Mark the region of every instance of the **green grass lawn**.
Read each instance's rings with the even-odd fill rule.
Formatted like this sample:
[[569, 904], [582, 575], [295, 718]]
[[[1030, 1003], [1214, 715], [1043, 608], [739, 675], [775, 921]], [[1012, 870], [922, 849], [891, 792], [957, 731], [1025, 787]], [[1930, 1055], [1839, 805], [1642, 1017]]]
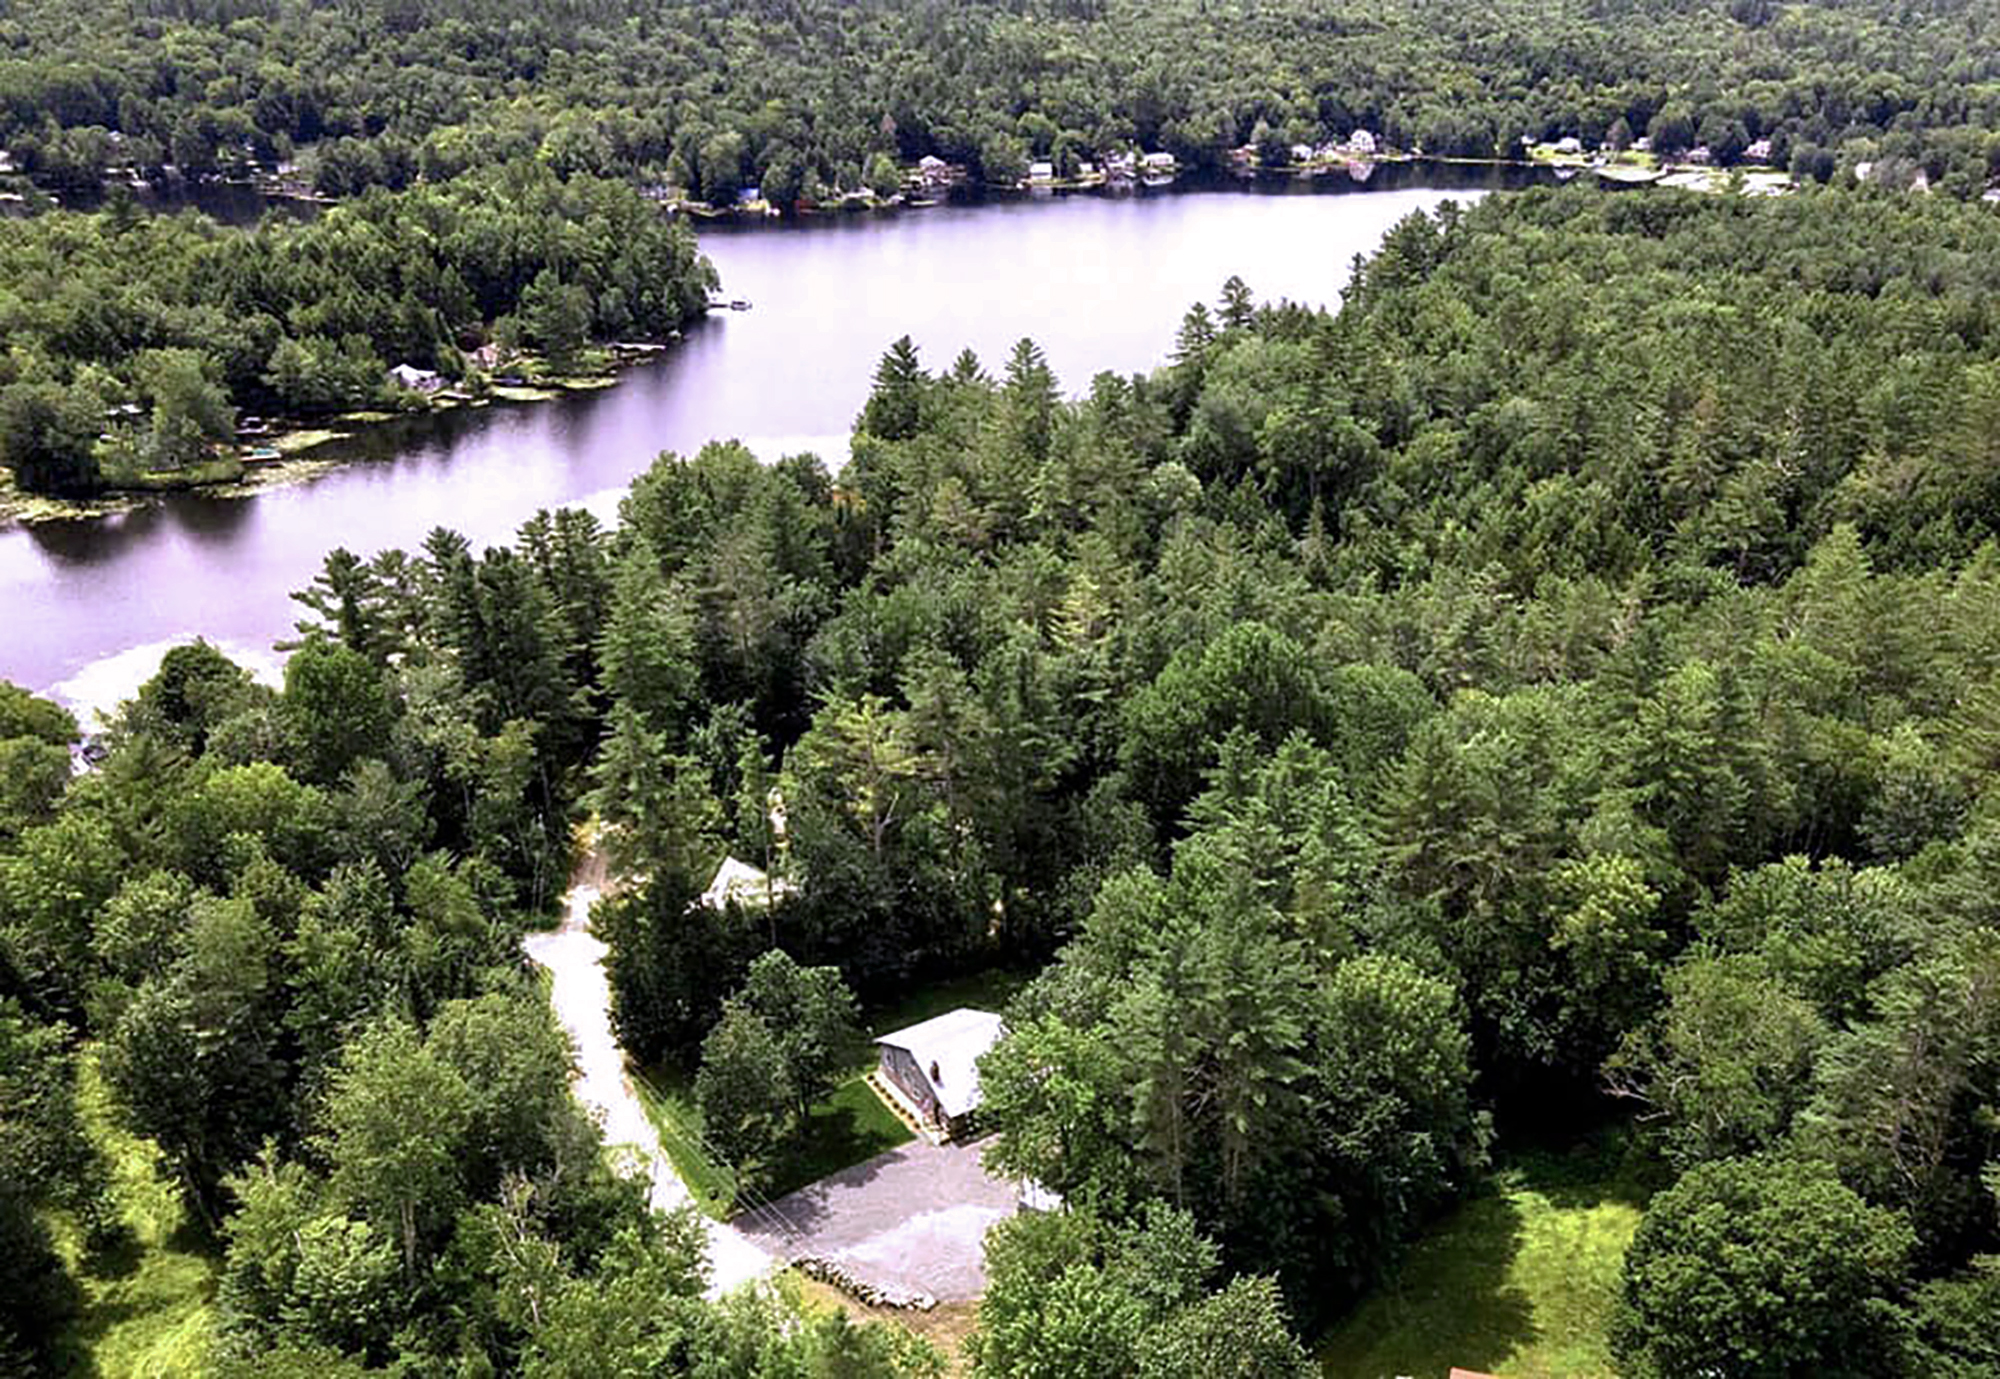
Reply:
[[80, 1231], [70, 1221], [55, 1222], [58, 1244], [81, 1294], [81, 1310], [67, 1340], [74, 1357], [71, 1372], [106, 1379], [190, 1379], [201, 1374], [215, 1327], [214, 1298], [216, 1264], [212, 1247], [188, 1216], [176, 1190], [161, 1171], [158, 1152], [151, 1142], [131, 1135], [117, 1124], [115, 1108], [90, 1056], [83, 1058], [79, 1071], [79, 1107], [86, 1131], [109, 1160], [113, 1200], [131, 1234], [127, 1246], [107, 1259], [85, 1259]]
[[[869, 1040], [965, 1006], [1000, 1013], [1009, 1001], [1035, 974], [1031, 972], [996, 968], [952, 979], [924, 984], [897, 1000], [864, 1013], [864, 1024]], [[872, 1067], [875, 1059], [871, 1043], [857, 1050], [857, 1066]]]
[[[757, 1186], [758, 1199], [773, 1199], [909, 1141], [913, 1136], [879, 1101], [858, 1072], [810, 1107], [800, 1132], [780, 1149], [769, 1171]], [[689, 1079], [670, 1070], [655, 1069], [633, 1079], [642, 1103], [660, 1134], [663, 1148], [704, 1212], [723, 1220], [740, 1207], [738, 1175], [712, 1158], [701, 1141], [703, 1125]]]
[[656, 1068], [633, 1073], [632, 1081], [640, 1101], [661, 1138], [662, 1147], [679, 1176], [688, 1185], [698, 1207], [711, 1218], [726, 1219], [737, 1194], [735, 1174], [715, 1162], [701, 1145], [702, 1118], [693, 1096], [691, 1080], [672, 1069]]
[[1323, 1339], [1318, 1352], [1327, 1379], [1382, 1379], [1396, 1375], [1442, 1379], [1454, 1365], [1516, 1379], [1594, 1379], [1615, 1374], [1605, 1336], [1619, 1285], [1623, 1258], [1648, 1196], [1648, 1168], [1626, 1155], [1623, 1138], [1608, 1137], [1567, 1153], [1531, 1153], [1513, 1157], [1495, 1175], [1494, 1190], [1463, 1205], [1422, 1238], [1393, 1277]]
[[[757, 1191], [760, 1199], [774, 1199], [909, 1141], [913, 1136], [864, 1083], [865, 1076], [877, 1066], [872, 1038], [964, 1006], [999, 1011], [1031, 974], [998, 969], [923, 986], [897, 1002], [865, 1013], [864, 1035], [851, 1052], [848, 1074], [830, 1094], [811, 1106], [799, 1133], [781, 1147]], [[721, 1220], [742, 1206], [735, 1173], [715, 1161], [702, 1144], [702, 1124], [690, 1076], [668, 1067], [646, 1069], [633, 1079], [642, 1103], [661, 1136], [663, 1148], [704, 1212]]]

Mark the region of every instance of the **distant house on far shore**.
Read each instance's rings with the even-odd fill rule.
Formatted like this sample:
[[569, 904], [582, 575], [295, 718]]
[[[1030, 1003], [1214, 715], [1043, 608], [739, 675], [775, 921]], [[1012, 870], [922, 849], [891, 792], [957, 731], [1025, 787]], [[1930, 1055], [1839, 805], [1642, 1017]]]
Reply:
[[1000, 1015], [963, 1007], [876, 1039], [880, 1057], [878, 1079], [926, 1128], [949, 1140], [967, 1132], [981, 1098], [976, 1063], [997, 1042], [1004, 1031]]
[[1053, 163], [1048, 161], [1037, 161], [1030, 163], [1028, 170], [1028, 179], [1032, 182], [1052, 182], [1055, 178], [1055, 171]]
[[1371, 156], [1377, 152], [1377, 141], [1372, 132], [1364, 128], [1357, 128], [1351, 134], [1347, 142], [1348, 152], [1357, 155]]
[[445, 379], [437, 372], [421, 369], [403, 362], [389, 371], [389, 378], [392, 383], [407, 390], [423, 394], [435, 393], [445, 386]]

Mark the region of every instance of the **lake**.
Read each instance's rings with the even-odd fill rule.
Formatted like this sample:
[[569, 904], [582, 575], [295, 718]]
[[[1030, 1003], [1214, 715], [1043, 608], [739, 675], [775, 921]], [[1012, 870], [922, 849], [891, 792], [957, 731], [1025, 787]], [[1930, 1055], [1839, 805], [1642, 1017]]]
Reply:
[[710, 227], [702, 235], [728, 296], [750, 300], [752, 310], [715, 312], [655, 361], [628, 371], [614, 389], [386, 424], [321, 453], [353, 462], [295, 485], [236, 500], [187, 493], [107, 519], [0, 529], [0, 675], [88, 710], [117, 703], [151, 673], [166, 645], [202, 634], [269, 676], [278, 665], [269, 646], [293, 630], [289, 592], [309, 584], [328, 549], [414, 548], [434, 526], [454, 527], [478, 545], [500, 543], [539, 508], [581, 504], [611, 519], [621, 490], [663, 450], [691, 452], [710, 439], [740, 438], [765, 458], [811, 450], [837, 468], [882, 350], [907, 332], [934, 370], [970, 346], [995, 373], [1023, 334], [1039, 341], [1067, 391], [1081, 393], [1098, 370], [1147, 371], [1163, 361], [1183, 312], [1235, 272], [1264, 298], [1334, 305], [1353, 261], [1405, 215], [1490, 186], [1490, 171], [1382, 169], [1366, 192], [1338, 179], [1132, 194], [1035, 197], [775, 227]]

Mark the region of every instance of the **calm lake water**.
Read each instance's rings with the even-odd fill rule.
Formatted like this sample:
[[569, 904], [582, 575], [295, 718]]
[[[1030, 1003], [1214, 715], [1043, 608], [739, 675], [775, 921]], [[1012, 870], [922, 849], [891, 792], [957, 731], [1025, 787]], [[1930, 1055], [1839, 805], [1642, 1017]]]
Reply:
[[1213, 299], [1226, 276], [1240, 273], [1260, 298], [1334, 305], [1355, 255], [1371, 252], [1387, 229], [1410, 212], [1477, 195], [1490, 183], [1482, 173], [1448, 187], [1434, 169], [1418, 185], [1335, 193], [1328, 178], [1287, 188], [1176, 190], [1167, 194], [1039, 198], [776, 228], [708, 230], [703, 241], [729, 296], [750, 300], [753, 310], [713, 314], [659, 360], [627, 372], [616, 388], [562, 399], [388, 424], [326, 453], [355, 461], [309, 481], [242, 500], [183, 495], [110, 519], [0, 529], [0, 675], [88, 709], [114, 704], [151, 673], [166, 645], [202, 634], [268, 675], [277, 665], [269, 646], [290, 632], [295, 613], [287, 593], [309, 583], [328, 549], [414, 548], [434, 526], [451, 526], [481, 545], [502, 542], [538, 508], [581, 504], [610, 519], [623, 488], [663, 450], [691, 452], [710, 439], [740, 438], [765, 458], [811, 450], [837, 467], [881, 351], [900, 334], [912, 335], [930, 368], [943, 368], [968, 345], [996, 372], [1014, 341], [1029, 334], [1041, 344], [1067, 391], [1081, 393], [1097, 370], [1146, 371], [1161, 363], [1188, 304]]

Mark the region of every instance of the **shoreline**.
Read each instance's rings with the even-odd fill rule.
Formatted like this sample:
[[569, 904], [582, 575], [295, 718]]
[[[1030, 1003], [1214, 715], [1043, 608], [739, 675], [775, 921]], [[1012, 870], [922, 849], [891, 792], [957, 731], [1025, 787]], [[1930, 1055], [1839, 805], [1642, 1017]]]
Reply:
[[[428, 394], [425, 406], [393, 411], [359, 409], [328, 417], [282, 419], [282, 428], [240, 446], [227, 472], [153, 475], [82, 499], [24, 493], [0, 468], [0, 533], [10, 528], [97, 521], [135, 511], [181, 494], [238, 500], [306, 482], [355, 462], [351, 457], [315, 458], [311, 452], [355, 438], [378, 426], [494, 406], [540, 403], [617, 386], [626, 369], [661, 357], [681, 337], [678, 330], [665, 342], [608, 342], [591, 347], [589, 365], [568, 376], [509, 385], [490, 384], [482, 395]], [[1360, 195], [1404, 189], [1375, 182], [1372, 174], [1383, 168], [1421, 179], [1434, 170], [1518, 178], [1520, 186], [1557, 184], [1585, 172], [1607, 174], [1609, 169], [1580, 163], [1393, 154], [1280, 169], [1239, 165], [1223, 171], [1182, 170], [1170, 179], [1109, 180], [1098, 178], [988, 188], [961, 182], [929, 189], [913, 200], [900, 195], [861, 206], [850, 200], [826, 209], [784, 216], [771, 209], [726, 208], [695, 217], [704, 231], [728, 235], [782, 230], [799, 231], [938, 206], [1016, 205], [1082, 195], [1114, 198], [1235, 191], [1271, 195]], [[1642, 180], [1602, 175], [1593, 180], [1604, 186], [1682, 185], [1688, 169], [1651, 169]], [[1728, 191], [1728, 173], [1716, 168], [1693, 190]], [[726, 298], [710, 303], [705, 315], [717, 315], [736, 305]], [[261, 447], [278, 451], [276, 458], [242, 454]], [[1764, 187], [1745, 187], [1748, 194], [1770, 194]]]
[[[516, 385], [490, 385], [484, 395], [430, 395], [424, 407], [401, 410], [357, 409], [327, 417], [273, 419], [280, 424], [236, 453], [179, 473], [152, 473], [86, 497], [68, 498], [20, 490], [10, 472], [0, 467], [0, 532], [16, 526], [90, 522], [125, 514], [179, 494], [238, 500], [301, 483], [349, 464], [351, 459], [313, 458], [312, 451], [353, 438], [375, 426], [503, 405], [524, 406], [615, 387], [626, 369], [659, 357], [672, 341], [633, 348], [595, 347], [593, 366], [576, 374]], [[266, 448], [276, 452], [275, 458], [242, 453]]]

